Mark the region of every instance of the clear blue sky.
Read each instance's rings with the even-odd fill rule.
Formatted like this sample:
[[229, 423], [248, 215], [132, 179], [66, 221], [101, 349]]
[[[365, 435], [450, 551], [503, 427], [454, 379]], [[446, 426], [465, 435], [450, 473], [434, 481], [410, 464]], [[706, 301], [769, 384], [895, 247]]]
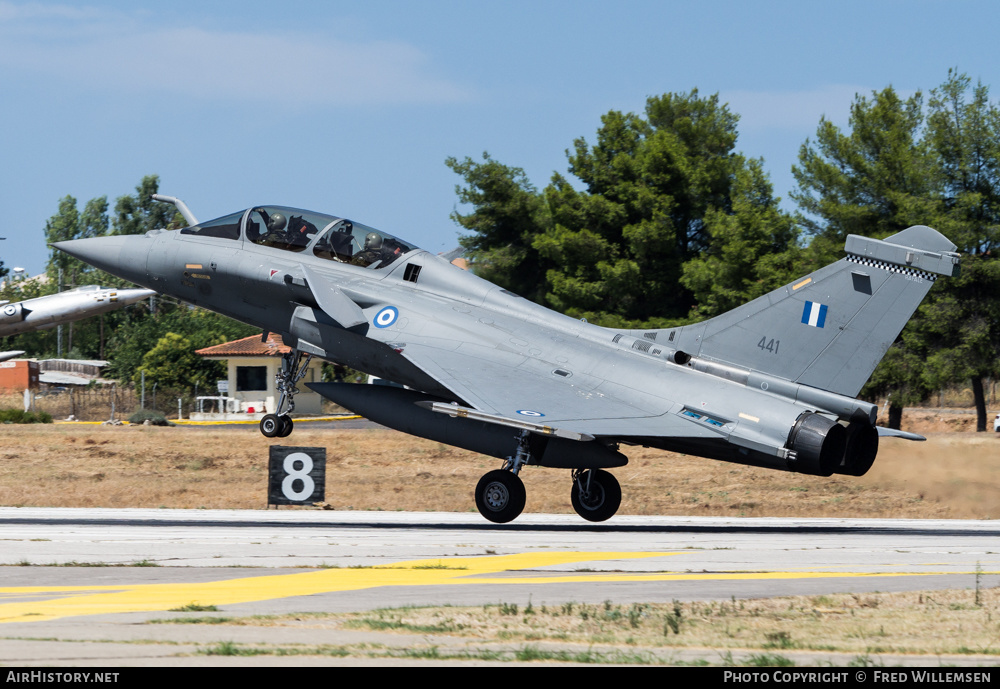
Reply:
[[786, 199], [794, 185], [790, 166], [823, 115], [844, 127], [853, 96], [892, 85], [904, 95], [935, 88], [953, 66], [1000, 92], [1000, 3], [951, 1], [782, 2], [532, 0], [528, 1], [444, 0], [161, 2], [0, 2], [0, 205], [3, 221], [0, 256], [7, 267], [22, 266], [32, 275], [42, 271], [48, 255], [42, 228], [64, 195], [74, 195], [82, 206], [91, 197], [130, 194], [143, 175], [160, 174], [161, 192], [182, 198], [202, 220], [261, 203], [291, 205], [349, 217], [438, 252], [456, 247], [459, 229], [451, 219], [459, 178], [444, 165], [445, 158], [490, 154], [505, 164], [522, 167], [537, 187], [544, 187], [554, 171], [566, 172], [565, 152], [580, 135], [592, 142], [602, 114], [612, 109], [641, 113], [647, 96], [698, 88], [704, 94], [718, 93], [741, 118], [738, 147], [749, 156], [763, 157], [777, 194]]

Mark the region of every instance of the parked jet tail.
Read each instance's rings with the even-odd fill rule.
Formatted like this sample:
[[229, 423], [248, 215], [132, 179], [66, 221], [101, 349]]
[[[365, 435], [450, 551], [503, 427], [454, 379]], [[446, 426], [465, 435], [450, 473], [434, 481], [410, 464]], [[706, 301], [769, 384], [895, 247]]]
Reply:
[[954, 253], [955, 245], [937, 231], [927, 226], [914, 226], [880, 241], [850, 234], [845, 245], [846, 257], [805, 277], [724, 314], [701, 323], [676, 329], [652, 331], [657, 341], [702, 361], [712, 361], [855, 398], [939, 275], [958, 275], [959, 254]]

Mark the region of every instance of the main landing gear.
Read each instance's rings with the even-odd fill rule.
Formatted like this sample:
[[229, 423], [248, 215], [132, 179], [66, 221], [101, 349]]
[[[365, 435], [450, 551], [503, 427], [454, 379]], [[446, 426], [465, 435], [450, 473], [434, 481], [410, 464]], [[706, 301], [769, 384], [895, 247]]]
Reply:
[[600, 469], [582, 470], [578, 469], [573, 471], [574, 484], [571, 491], [571, 501], [575, 511], [586, 520], [594, 522], [605, 521], [614, 515], [620, 506], [622, 496], [620, 484], [614, 476], [608, 472]]
[[506, 463], [503, 469], [491, 471], [483, 476], [476, 487], [476, 504], [481, 514], [487, 519], [495, 523], [506, 523], [511, 521], [521, 514], [526, 503], [526, 491], [523, 483], [519, 476], [507, 468]]
[[[529, 432], [524, 431], [519, 438], [517, 453], [512, 457], [507, 458], [502, 469], [490, 471], [480, 479], [475, 492], [476, 506], [484, 518], [495, 523], [508, 523], [521, 514], [526, 504], [526, 490], [518, 474], [522, 466], [530, 463], [531, 455], [528, 443]], [[591, 522], [605, 521], [615, 514], [620, 506], [622, 496], [620, 484], [611, 473], [600, 469], [574, 469], [572, 475], [571, 503], [578, 515]]]
[[524, 485], [518, 474], [522, 466], [530, 461], [531, 455], [528, 443], [530, 435], [528, 431], [522, 431], [518, 439], [518, 447], [515, 455], [506, 459], [502, 469], [489, 472], [483, 476], [477, 485], [475, 493], [476, 505], [483, 517], [495, 523], [508, 523], [521, 514], [526, 503], [526, 493]]
[[289, 414], [294, 410], [294, 395], [299, 391], [295, 386], [304, 376], [312, 355], [301, 352], [296, 348], [290, 352], [282, 355], [282, 364], [280, 372], [276, 376], [276, 385], [280, 394], [276, 414], [267, 414], [261, 419], [259, 427], [262, 434], [266, 437], [287, 437], [293, 430], [293, 422]]

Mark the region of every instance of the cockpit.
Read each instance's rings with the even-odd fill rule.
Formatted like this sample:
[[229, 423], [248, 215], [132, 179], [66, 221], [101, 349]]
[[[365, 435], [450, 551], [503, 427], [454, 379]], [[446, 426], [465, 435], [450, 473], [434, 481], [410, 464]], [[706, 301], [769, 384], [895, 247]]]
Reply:
[[183, 234], [248, 241], [254, 244], [292, 252], [307, 252], [320, 258], [367, 268], [380, 269], [390, 265], [403, 255], [417, 248], [389, 234], [350, 220], [299, 209], [277, 206], [261, 206], [179, 230]]

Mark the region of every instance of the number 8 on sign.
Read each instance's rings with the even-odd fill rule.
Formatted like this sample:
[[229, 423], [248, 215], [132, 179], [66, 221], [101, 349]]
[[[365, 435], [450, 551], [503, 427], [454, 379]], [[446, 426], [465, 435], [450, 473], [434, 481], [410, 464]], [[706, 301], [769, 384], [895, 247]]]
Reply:
[[[313, 461], [310, 456], [302, 452], [297, 452], [284, 457], [283, 468], [286, 475], [282, 482], [282, 493], [288, 500], [301, 501], [310, 497], [315, 489], [315, 484], [309, 474], [313, 469]], [[297, 479], [302, 482], [302, 490], [294, 491], [294, 483]], [[299, 469], [295, 469], [296, 462], [303, 464]]]

